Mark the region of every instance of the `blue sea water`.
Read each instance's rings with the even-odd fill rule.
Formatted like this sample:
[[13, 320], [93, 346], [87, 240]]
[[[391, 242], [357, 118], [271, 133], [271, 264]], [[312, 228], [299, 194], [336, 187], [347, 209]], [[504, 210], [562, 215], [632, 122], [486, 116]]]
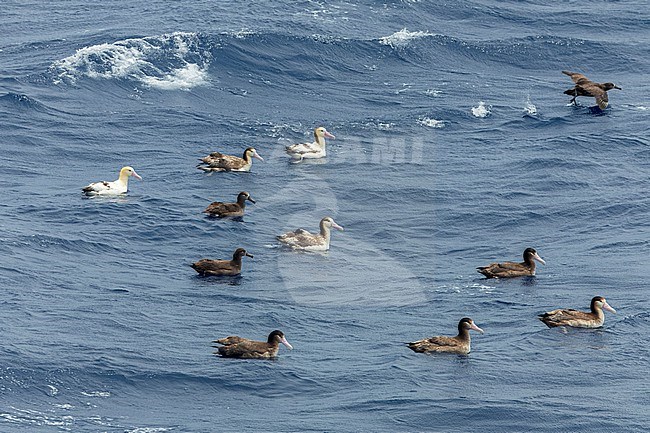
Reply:
[[[604, 431], [648, 431], [650, 302], [648, 298], [650, 131], [650, 12], [646, 2], [392, 1], [151, 1], [147, 2], [7, 0], [0, 14], [0, 162], [2, 245], [0, 319], [0, 432], [432, 431], [441, 432]], [[210, 340], [234, 334], [262, 340], [273, 329], [282, 329], [294, 347], [271, 362], [222, 359], [213, 355]], [[557, 307], [586, 309], [594, 295], [604, 295], [619, 314], [607, 314], [605, 325], [598, 330], [548, 330], [535, 315]], [[434, 335], [454, 333], [460, 317], [471, 316], [486, 334], [474, 334], [469, 356], [428, 356], [411, 352], [402, 343]], [[333, 234], [329, 253], [305, 254], [279, 249], [274, 236], [300, 226], [312, 231], [326, 214], [346, 228]], [[498, 260], [517, 260], [530, 245], [548, 262], [533, 279], [485, 280], [474, 268]], [[610, 90], [610, 107], [600, 112], [588, 97], [571, 107], [563, 91], [573, 86], [562, 70], [580, 71], [596, 81], [613, 81], [624, 90]], [[253, 145], [266, 161], [255, 161], [250, 173], [203, 173], [195, 168], [199, 158], [212, 151], [238, 154]], [[201, 278], [188, 265], [201, 258], [229, 258], [236, 247], [244, 247], [256, 257], [245, 261], [241, 278]], [[326, 160], [291, 164], [282, 149], [288, 144], [310, 139], [312, 128], [323, 125], [333, 134]], [[133, 165], [144, 181], [131, 180], [129, 194], [119, 198], [82, 198], [80, 188], [96, 180], [113, 180], [123, 165]], [[231, 200], [244, 189], [258, 201], [241, 220], [212, 220], [200, 213], [213, 200]]]

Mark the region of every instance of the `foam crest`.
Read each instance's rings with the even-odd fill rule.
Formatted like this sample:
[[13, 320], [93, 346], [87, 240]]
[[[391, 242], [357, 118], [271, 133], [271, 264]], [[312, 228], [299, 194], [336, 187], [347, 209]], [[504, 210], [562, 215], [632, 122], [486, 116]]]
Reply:
[[425, 37], [429, 36], [433, 36], [433, 34], [426, 32], [420, 31], [410, 32], [405, 28], [388, 36], [383, 37], [379, 39], [379, 43], [383, 45], [388, 45], [395, 49], [399, 48], [403, 48], [407, 46], [411, 41]]
[[421, 125], [426, 126], [432, 128], [442, 128], [445, 126], [444, 121], [434, 119], [434, 118], [423, 117], [418, 120], [418, 121]]
[[152, 77], [145, 76], [142, 81], [149, 86], [165, 90], [188, 89], [208, 82], [208, 74], [206, 70], [202, 69], [196, 64], [188, 64], [185, 68], [177, 69], [162, 77], [150, 76]]
[[530, 97], [528, 97], [526, 103], [524, 107], [524, 111], [526, 115], [534, 116], [537, 115], [537, 109], [535, 105], [530, 101]]
[[476, 107], [472, 107], [471, 111], [474, 116], [480, 118], [484, 118], [488, 116], [491, 112], [491, 110], [490, 112], [491, 106], [486, 106], [485, 102], [483, 101], [479, 101], [479, 105]]
[[434, 89], [428, 89], [425, 91], [425, 95], [433, 97], [439, 97], [442, 95], [442, 91]]
[[208, 83], [208, 68], [211, 58], [210, 54], [200, 48], [200, 41], [195, 33], [176, 33], [152, 37], [128, 39], [111, 43], [105, 43], [82, 48], [72, 55], [54, 63], [51, 68], [60, 80], [74, 81], [82, 77], [97, 79], [132, 79], [150, 87], [166, 90], [187, 89]]
[[244, 39], [256, 35], [256, 32], [252, 30], [246, 28], [242, 28], [241, 30], [233, 32], [231, 34], [234, 38], [239, 39]]

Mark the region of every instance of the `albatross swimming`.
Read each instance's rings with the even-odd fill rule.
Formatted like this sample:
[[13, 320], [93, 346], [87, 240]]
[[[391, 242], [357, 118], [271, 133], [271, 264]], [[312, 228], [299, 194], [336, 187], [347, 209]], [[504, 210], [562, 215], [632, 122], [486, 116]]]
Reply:
[[279, 350], [279, 343], [285, 345], [289, 350], [293, 349], [292, 345], [287, 341], [283, 331], [276, 330], [270, 333], [266, 342], [252, 340], [236, 336], [232, 336], [212, 341], [223, 346], [212, 346], [218, 348], [218, 352], [222, 357], [226, 357], [246, 359], [268, 359], [275, 358]]
[[339, 230], [343, 230], [343, 227], [339, 226], [331, 217], [325, 217], [320, 222], [320, 234], [313, 234], [301, 228], [291, 232], [286, 233], [276, 237], [283, 245], [296, 249], [299, 249], [307, 251], [326, 251], [330, 248], [331, 227], [335, 228]]
[[142, 181], [142, 177], [138, 175], [132, 167], [126, 166], [121, 169], [117, 180], [111, 182], [105, 181], [95, 182], [88, 185], [82, 189], [83, 193], [88, 196], [101, 195], [118, 195], [126, 193], [128, 190], [128, 181], [131, 176]]
[[520, 263], [510, 262], [492, 263], [486, 266], [477, 267], [477, 271], [489, 278], [507, 278], [525, 276], [535, 276], [535, 260], [543, 264], [546, 264], [544, 260], [539, 256], [535, 249], [531, 248], [527, 248], [523, 254], [524, 261]]
[[305, 159], [314, 159], [326, 157], [326, 145], [325, 138], [335, 139], [335, 136], [330, 133], [323, 127], [319, 127], [314, 129], [314, 141], [310, 143], [300, 143], [291, 145], [286, 147], [286, 151], [291, 157], [299, 162]]
[[242, 158], [230, 155], [226, 155], [219, 152], [214, 152], [201, 159], [202, 163], [198, 164], [197, 168], [206, 172], [221, 172], [225, 171], [244, 172], [250, 171], [252, 164], [252, 157], [264, 162], [264, 160], [257, 152], [255, 148], [250, 147], [244, 151]]
[[224, 275], [231, 276], [238, 275], [241, 273], [242, 261], [242, 257], [247, 256], [253, 258], [253, 255], [249, 254], [244, 248], [239, 248], [234, 252], [232, 260], [223, 260], [203, 259], [191, 264], [192, 268], [201, 275], [206, 276], [220, 276]]
[[572, 309], [558, 309], [541, 314], [537, 317], [549, 327], [567, 326], [585, 328], [597, 328], [603, 325], [605, 318], [603, 309], [616, 314], [616, 311], [607, 303], [605, 298], [601, 296], [597, 296], [591, 299], [590, 312], [585, 312]]
[[458, 335], [453, 337], [443, 336], [436, 336], [408, 343], [408, 347], [415, 352], [424, 353], [428, 353], [432, 352], [443, 353], [468, 354], [471, 349], [470, 329], [483, 333], [483, 330], [476, 325], [471, 318], [462, 318], [458, 324]]
[[246, 201], [249, 201], [254, 204], [256, 203], [248, 192], [243, 191], [238, 194], [236, 203], [212, 202], [203, 212], [213, 217], [226, 217], [243, 216], [246, 205]]

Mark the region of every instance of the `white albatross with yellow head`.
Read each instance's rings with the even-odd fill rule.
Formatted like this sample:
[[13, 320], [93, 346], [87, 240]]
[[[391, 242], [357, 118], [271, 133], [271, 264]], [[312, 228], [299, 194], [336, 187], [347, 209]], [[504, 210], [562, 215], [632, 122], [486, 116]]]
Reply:
[[82, 189], [83, 193], [88, 196], [103, 195], [116, 195], [125, 194], [128, 190], [128, 182], [130, 177], [134, 177], [139, 180], [143, 180], [141, 176], [137, 174], [133, 168], [129, 166], [125, 166], [120, 171], [118, 179], [112, 182], [106, 181], [101, 181], [92, 183], [83, 188]]

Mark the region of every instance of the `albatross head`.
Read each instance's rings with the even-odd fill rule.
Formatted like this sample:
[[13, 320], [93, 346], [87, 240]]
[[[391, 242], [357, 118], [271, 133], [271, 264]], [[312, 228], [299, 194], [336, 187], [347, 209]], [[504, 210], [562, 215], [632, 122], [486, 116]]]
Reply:
[[325, 127], [319, 127], [314, 130], [314, 134], [316, 138], [317, 142], [319, 138], [326, 138], [335, 139], [335, 136], [327, 131]]
[[134, 177], [139, 180], [143, 180], [141, 176], [137, 174], [133, 168], [129, 166], [125, 166], [120, 170], [120, 174], [119, 177], [121, 180], [125, 180], [129, 177]]

